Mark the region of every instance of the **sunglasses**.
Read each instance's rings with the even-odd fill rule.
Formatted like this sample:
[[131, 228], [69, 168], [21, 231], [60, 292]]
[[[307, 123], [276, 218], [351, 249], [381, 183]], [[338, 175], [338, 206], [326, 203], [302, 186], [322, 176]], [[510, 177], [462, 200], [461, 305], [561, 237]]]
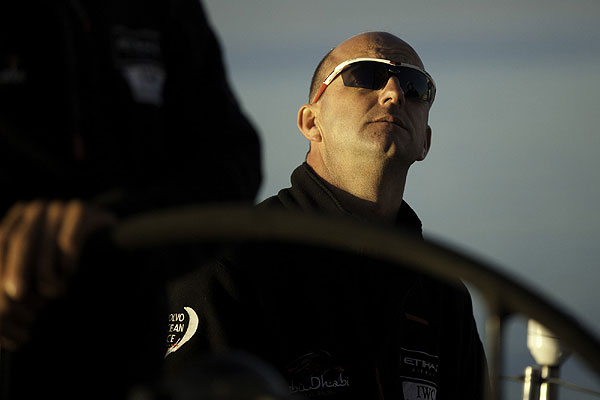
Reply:
[[326, 88], [337, 76], [341, 74], [345, 86], [375, 90], [383, 88], [387, 83], [391, 76], [396, 76], [404, 93], [405, 98], [410, 99], [421, 100], [432, 104], [434, 100], [436, 89], [434, 80], [427, 72], [416, 66], [404, 63], [397, 63], [390, 60], [374, 58], [355, 58], [343, 62], [335, 67], [334, 71], [326, 78], [320, 87], [318, 92], [312, 102], [316, 103]]

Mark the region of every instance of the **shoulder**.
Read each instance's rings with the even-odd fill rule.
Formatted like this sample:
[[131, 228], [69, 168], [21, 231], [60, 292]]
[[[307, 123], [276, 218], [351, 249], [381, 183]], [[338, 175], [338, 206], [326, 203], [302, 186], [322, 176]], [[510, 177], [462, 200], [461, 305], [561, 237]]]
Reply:
[[261, 209], [281, 209], [285, 208], [284, 204], [278, 196], [273, 196], [264, 200], [256, 205], [256, 208]]

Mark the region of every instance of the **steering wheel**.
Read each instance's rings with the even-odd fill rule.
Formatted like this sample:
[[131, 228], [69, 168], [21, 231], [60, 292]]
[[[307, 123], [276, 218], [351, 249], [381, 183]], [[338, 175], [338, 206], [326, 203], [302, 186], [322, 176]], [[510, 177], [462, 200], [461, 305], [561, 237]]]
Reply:
[[317, 246], [344, 251], [360, 250], [362, 254], [384, 260], [427, 273], [442, 279], [461, 279], [479, 290], [488, 306], [489, 312], [486, 322], [486, 334], [485, 339], [492, 391], [486, 397], [490, 400], [499, 400], [501, 396], [500, 373], [502, 369], [502, 346], [504, 321], [512, 315], [519, 314], [533, 318], [552, 332], [575, 353], [600, 377], [600, 342], [577, 320], [538, 293], [515, 281], [483, 262], [432, 241], [422, 241], [392, 229], [340, 218], [260, 209], [244, 206], [199, 206], [158, 212], [137, 216], [123, 222], [115, 232], [115, 240], [118, 246], [128, 249], [139, 249], [165, 245], [224, 242], [229, 241], [269, 241]]

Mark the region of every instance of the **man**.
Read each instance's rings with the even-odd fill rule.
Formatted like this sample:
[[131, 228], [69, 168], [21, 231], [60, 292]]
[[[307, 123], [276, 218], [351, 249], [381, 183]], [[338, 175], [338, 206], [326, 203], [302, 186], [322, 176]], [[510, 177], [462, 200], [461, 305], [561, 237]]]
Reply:
[[[417, 399], [426, 398], [482, 398], [486, 371], [483, 351], [474, 323], [470, 298], [464, 286], [451, 286], [422, 275], [356, 255], [344, 254], [313, 248], [265, 244], [242, 246], [213, 264], [182, 279], [173, 286], [166, 364], [175, 375], [197, 354], [237, 348], [256, 354], [274, 365], [287, 379], [290, 391], [311, 398]], [[298, 128], [311, 143], [306, 162], [294, 171], [291, 178], [292, 186], [260, 204], [259, 208], [318, 213], [386, 224], [422, 237], [420, 220], [402, 198], [409, 169], [414, 162], [424, 160], [431, 146], [431, 129], [428, 124], [428, 114], [435, 95], [435, 86], [414, 49], [405, 42], [389, 33], [369, 32], [352, 37], [333, 49], [317, 67], [311, 86], [309, 103], [302, 106], [298, 114]]]

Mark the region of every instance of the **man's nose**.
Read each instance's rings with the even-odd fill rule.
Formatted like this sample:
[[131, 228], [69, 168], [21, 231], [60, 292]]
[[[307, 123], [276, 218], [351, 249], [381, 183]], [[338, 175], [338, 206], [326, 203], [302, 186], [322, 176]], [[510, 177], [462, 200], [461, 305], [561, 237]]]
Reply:
[[386, 84], [382, 89], [380, 96], [380, 101], [382, 105], [388, 102], [392, 102], [397, 103], [400, 105], [404, 105], [406, 101], [404, 93], [400, 85], [399, 79], [395, 76], [390, 76]]

